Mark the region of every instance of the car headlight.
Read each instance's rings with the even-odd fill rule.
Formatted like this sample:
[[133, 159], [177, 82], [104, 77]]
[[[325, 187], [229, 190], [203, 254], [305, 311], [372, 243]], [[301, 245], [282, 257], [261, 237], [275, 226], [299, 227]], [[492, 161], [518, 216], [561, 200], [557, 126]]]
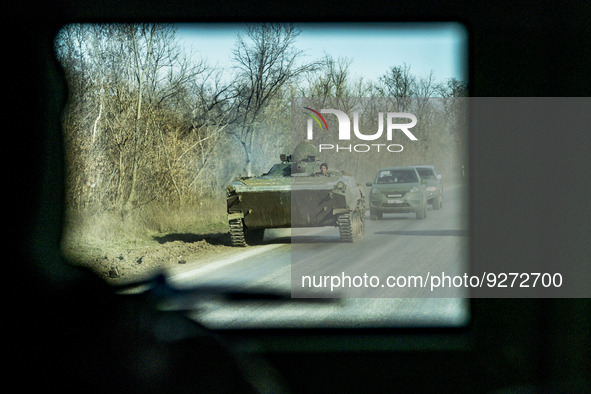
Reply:
[[371, 194], [379, 193], [379, 189], [375, 188], [372, 188], [371, 190]]
[[415, 186], [416, 187], [411, 188], [410, 193], [414, 193], [419, 192], [419, 188]]
[[341, 181], [340, 181], [336, 184], [336, 188], [340, 190], [344, 191], [346, 187], [345, 183]]

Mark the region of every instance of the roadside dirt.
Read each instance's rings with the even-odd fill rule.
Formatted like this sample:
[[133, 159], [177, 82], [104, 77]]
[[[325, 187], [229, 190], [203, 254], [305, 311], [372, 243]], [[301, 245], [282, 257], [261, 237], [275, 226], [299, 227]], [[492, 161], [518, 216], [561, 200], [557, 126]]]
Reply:
[[221, 254], [236, 250], [230, 244], [229, 233], [218, 233], [205, 235], [193, 234], [169, 234], [159, 237], [153, 237], [153, 241], [140, 246], [134, 247], [129, 246], [124, 248], [103, 247], [98, 245], [73, 246], [65, 247], [64, 252], [67, 257], [73, 264], [87, 267], [111, 284], [123, 284], [149, 278], [160, 272], [165, 271], [179, 265], [197, 263], [216, 254]]

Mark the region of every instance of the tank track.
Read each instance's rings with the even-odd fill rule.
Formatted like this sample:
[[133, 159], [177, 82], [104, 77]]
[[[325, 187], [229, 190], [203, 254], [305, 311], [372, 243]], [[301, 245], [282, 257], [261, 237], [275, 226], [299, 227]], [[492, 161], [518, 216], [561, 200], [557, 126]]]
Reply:
[[351, 212], [339, 215], [337, 219], [337, 223], [339, 228], [341, 241], [350, 243], [358, 241], [362, 239], [364, 235], [365, 217], [365, 211], [362, 206], [356, 210]]
[[232, 246], [247, 246], [245, 236], [242, 219], [233, 219], [229, 221], [231, 242]]

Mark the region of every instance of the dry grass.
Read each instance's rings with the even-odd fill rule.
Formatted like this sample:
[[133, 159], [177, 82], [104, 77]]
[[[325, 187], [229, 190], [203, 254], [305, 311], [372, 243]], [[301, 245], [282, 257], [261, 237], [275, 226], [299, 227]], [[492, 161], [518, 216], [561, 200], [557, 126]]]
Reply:
[[99, 214], [77, 213], [69, 213], [65, 222], [62, 240], [62, 249], [66, 258], [75, 263], [102, 260], [123, 254], [133, 254], [134, 250], [145, 250], [149, 248], [157, 249], [162, 247], [157, 240], [162, 239], [170, 234], [200, 234], [207, 235], [224, 233], [228, 232], [225, 205], [208, 202], [197, 205], [185, 206], [160, 206], [152, 205], [139, 208], [124, 216], [114, 212], [107, 212]]

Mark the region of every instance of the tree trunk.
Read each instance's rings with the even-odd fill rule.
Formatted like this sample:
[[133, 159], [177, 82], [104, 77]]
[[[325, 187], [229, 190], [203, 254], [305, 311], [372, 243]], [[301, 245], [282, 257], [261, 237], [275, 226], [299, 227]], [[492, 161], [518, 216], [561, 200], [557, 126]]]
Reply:
[[133, 36], [133, 46], [136, 69], [136, 76], [138, 84], [137, 101], [137, 106], [134, 130], [134, 142], [130, 186], [130, 190], [125, 205], [125, 209], [129, 210], [133, 207], [133, 203], [136, 198], [137, 173], [139, 164], [139, 157], [140, 151], [139, 147], [140, 143], [140, 123], [142, 115], [142, 101], [144, 82], [144, 76], [146, 73], [147, 63], [151, 53], [152, 40], [156, 26], [152, 25], [150, 37], [143, 66], [140, 62], [138, 46], [135, 31], [132, 32]]

